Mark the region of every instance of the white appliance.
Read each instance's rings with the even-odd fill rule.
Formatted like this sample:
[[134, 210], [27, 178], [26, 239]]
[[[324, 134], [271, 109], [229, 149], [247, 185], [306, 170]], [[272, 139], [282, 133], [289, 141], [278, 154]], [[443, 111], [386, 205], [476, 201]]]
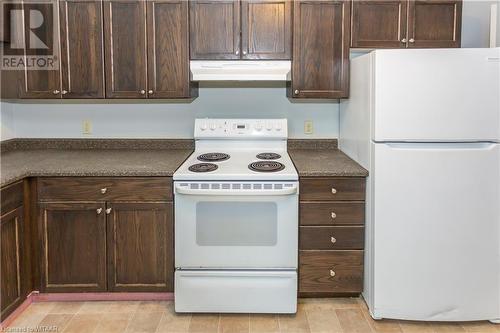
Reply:
[[340, 148], [370, 172], [367, 188], [365, 280], [363, 295], [374, 318], [385, 318], [438, 321], [500, 320], [500, 49], [464, 49], [378, 50], [351, 60], [351, 99], [341, 102], [340, 133]]
[[280, 61], [276, 60], [268, 61], [261, 60], [253, 61], [242, 61], [238, 60], [232, 61], [224, 61], [218, 60], [214, 61], [200, 60], [190, 61], [191, 79], [194, 81], [291, 81], [291, 61]]
[[195, 124], [195, 151], [174, 174], [175, 218], [175, 311], [180, 312], [286, 313], [295, 313], [297, 304], [298, 210], [298, 175], [287, 152], [287, 119], [196, 119]]

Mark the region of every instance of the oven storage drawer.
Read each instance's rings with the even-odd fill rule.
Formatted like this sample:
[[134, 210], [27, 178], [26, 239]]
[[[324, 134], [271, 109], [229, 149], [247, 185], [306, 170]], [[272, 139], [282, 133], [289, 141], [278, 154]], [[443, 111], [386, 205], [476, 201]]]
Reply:
[[345, 201], [365, 201], [365, 178], [320, 178], [316, 177], [314, 178], [307, 178], [301, 179], [300, 199], [305, 201], [310, 200]]
[[297, 305], [297, 271], [251, 271], [176, 270], [175, 275], [175, 312], [214, 312], [237, 313], [295, 313]]
[[312, 294], [317, 293], [360, 293], [363, 289], [363, 251], [299, 251], [299, 269], [300, 273], [299, 284], [299, 292]]
[[300, 225], [360, 225], [364, 224], [365, 216], [365, 206], [364, 202], [300, 202]]
[[300, 226], [300, 244], [299, 248], [302, 250], [346, 250], [351, 249], [356, 250], [360, 250], [364, 248], [364, 226], [335, 226], [331, 227], [323, 226]]
[[172, 201], [172, 179], [169, 177], [66, 177], [51, 177], [49, 178], [39, 178], [38, 183], [38, 193], [40, 201], [63, 201], [72, 200], [76, 201], [80, 200], [87, 201], [91, 200], [100, 201], [107, 201], [111, 200], [118, 201], [123, 200], [154, 201]]

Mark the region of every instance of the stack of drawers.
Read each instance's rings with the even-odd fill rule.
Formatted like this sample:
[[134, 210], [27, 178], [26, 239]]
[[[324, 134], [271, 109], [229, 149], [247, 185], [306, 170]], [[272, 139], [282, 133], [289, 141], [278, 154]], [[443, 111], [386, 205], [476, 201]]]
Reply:
[[339, 295], [358, 294], [363, 290], [363, 260], [364, 238], [365, 201], [365, 178], [315, 178], [301, 178], [300, 183], [299, 271], [299, 296], [306, 297], [326, 297]]

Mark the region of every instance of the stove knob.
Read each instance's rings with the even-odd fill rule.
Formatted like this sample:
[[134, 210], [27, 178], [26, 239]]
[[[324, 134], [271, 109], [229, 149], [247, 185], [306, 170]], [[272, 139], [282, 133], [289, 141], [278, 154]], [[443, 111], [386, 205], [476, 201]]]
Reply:
[[211, 123], [213, 124], [210, 124], [210, 130], [214, 131], [217, 127], [215, 123]]
[[277, 131], [281, 131], [282, 129], [282, 127], [281, 122], [280, 124], [279, 122], [275, 124], [275, 130]]
[[256, 123], [255, 126], [254, 126], [257, 131], [261, 131], [263, 127], [261, 123]]
[[269, 122], [267, 123], [266, 124], [266, 130], [271, 131], [273, 127], [272, 125], [273, 124]]
[[204, 131], [208, 128], [207, 123], [203, 123], [200, 125], [200, 129], [203, 131]]

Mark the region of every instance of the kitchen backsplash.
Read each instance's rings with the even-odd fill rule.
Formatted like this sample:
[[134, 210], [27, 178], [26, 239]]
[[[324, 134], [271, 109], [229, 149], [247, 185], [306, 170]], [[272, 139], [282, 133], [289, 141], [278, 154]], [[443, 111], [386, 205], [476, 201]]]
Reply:
[[[6, 103], [2, 101], [2, 141], [13, 137], [26, 138], [148, 138], [192, 138], [194, 119], [206, 117], [225, 118], [289, 118], [289, 137], [294, 138], [338, 138], [339, 105], [337, 101], [293, 102], [286, 98], [285, 83], [240, 83], [225, 83], [204, 83], [200, 85], [199, 97], [191, 102], [179, 100], [173, 101], [139, 101], [135, 100], [105, 101], [94, 100], [88, 101], [46, 101]], [[313, 134], [304, 134], [304, 121], [313, 121]], [[83, 135], [84, 121], [89, 121], [91, 134]]]

